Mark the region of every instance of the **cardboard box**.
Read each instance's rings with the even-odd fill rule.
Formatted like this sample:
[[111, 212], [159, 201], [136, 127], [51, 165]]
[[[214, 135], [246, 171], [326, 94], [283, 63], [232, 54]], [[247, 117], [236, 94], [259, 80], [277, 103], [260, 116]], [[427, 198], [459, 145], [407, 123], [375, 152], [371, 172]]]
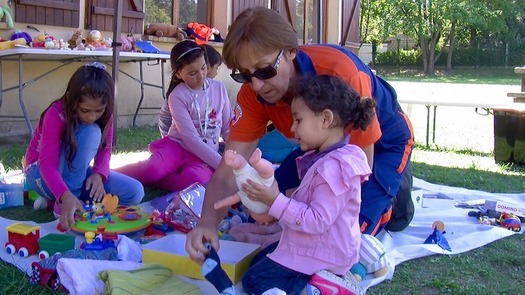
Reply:
[[[142, 246], [143, 250], [142, 263], [158, 263], [171, 269], [174, 273], [196, 279], [204, 279], [201, 273], [201, 266], [196, 263], [189, 258], [185, 250], [186, 235], [172, 234]], [[221, 266], [231, 280], [234, 284], [240, 281], [244, 273], [248, 268], [253, 257], [257, 254], [260, 249], [260, 245], [223, 240], [220, 240], [220, 248], [218, 252], [221, 262]]]
[[10, 184], [0, 183], [0, 209], [12, 207], [17, 206], [23, 206], [24, 202], [24, 195], [22, 185], [18, 184]]
[[421, 203], [421, 207], [424, 208], [453, 208], [455, 204], [455, 201], [449, 197], [446, 196], [438, 193], [424, 193], [422, 194]]
[[513, 214], [521, 217], [525, 217], [525, 207], [519, 205], [501, 201], [497, 201], [487, 200], [485, 202], [484, 208], [494, 210], [500, 212], [512, 213]]

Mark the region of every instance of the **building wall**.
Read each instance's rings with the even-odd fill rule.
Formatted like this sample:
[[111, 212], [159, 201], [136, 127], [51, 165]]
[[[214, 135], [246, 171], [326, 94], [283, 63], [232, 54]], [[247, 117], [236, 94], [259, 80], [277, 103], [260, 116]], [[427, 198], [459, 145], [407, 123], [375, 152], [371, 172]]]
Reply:
[[[49, 69], [60, 65], [60, 62], [31, 62], [27, 61], [22, 63], [22, 80], [28, 84], [24, 90], [24, 102], [33, 126], [36, 126], [42, 112], [52, 101], [60, 97], [64, 92], [68, 81], [74, 71], [83, 64], [76, 62], [66, 66], [57, 71], [43, 77], [33, 83], [32, 80], [40, 76]], [[136, 107], [140, 98], [140, 84], [123, 74], [119, 74], [118, 81], [118, 114], [117, 123], [119, 127], [130, 127]], [[18, 94], [17, 90], [3, 92], [3, 101], [0, 107], [0, 137], [29, 133], [23, 118], [5, 118], [5, 116], [21, 116], [22, 112], [18, 100]], [[30, 25], [36, 27], [42, 32], [46, 32], [58, 39], [69, 40], [75, 30], [80, 29], [86, 34], [90, 31], [83, 28], [85, 21], [85, 0], [80, 0], [80, 24], [78, 28], [39, 25], [15, 22], [15, 28], [27, 32], [33, 37], [41, 34], [26, 27]], [[327, 43], [337, 44], [341, 35], [340, 13], [341, 5], [340, 1], [327, 1], [329, 4], [327, 21]], [[219, 5], [219, 1], [215, 1], [213, 22], [221, 31], [222, 35], [226, 36], [226, 29], [231, 23], [231, 1], [226, 1], [226, 5]], [[17, 62], [11, 61], [3, 61], [1, 72], [2, 83], [3, 89], [18, 86], [18, 79]], [[229, 76], [230, 71], [223, 64], [216, 79], [226, 84], [231, 101], [234, 101], [240, 85], [232, 80]], [[149, 107], [161, 107], [163, 97], [160, 89], [145, 86], [145, 95], [142, 106]], [[161, 75], [159, 67], [144, 63], [144, 75], [146, 83], [161, 84]], [[137, 125], [156, 125], [158, 110], [141, 110], [136, 120]], [[161, 50], [169, 52], [176, 41], [175, 39], [150, 37], [154, 45]], [[120, 69], [138, 78], [140, 68], [134, 63], [126, 64], [120, 63]], [[8, 40], [14, 31], [5, 27], [5, 18], [0, 21], [0, 38]], [[6, 0], [0, 0], [0, 6], [8, 7], [14, 20], [16, 5], [8, 6]], [[165, 86], [169, 84], [170, 68], [168, 61], [165, 67]], [[100, 31], [105, 38], [112, 37], [113, 33], [109, 31]], [[222, 43], [212, 44], [222, 53]], [[139, 39], [144, 38], [139, 33], [133, 36]], [[111, 74], [111, 67], [107, 69]]]

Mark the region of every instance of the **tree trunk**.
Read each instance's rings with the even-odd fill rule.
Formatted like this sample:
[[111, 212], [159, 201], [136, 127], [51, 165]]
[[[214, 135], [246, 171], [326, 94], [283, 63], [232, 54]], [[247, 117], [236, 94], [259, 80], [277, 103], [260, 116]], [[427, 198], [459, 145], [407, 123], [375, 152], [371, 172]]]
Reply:
[[428, 73], [429, 59], [429, 48], [428, 43], [429, 43], [427, 38], [423, 36], [420, 36], [420, 45], [422, 53], [423, 67], [423, 71], [425, 75]]
[[452, 59], [453, 53], [455, 46], [455, 33], [456, 23], [454, 20], [451, 25], [450, 33], [449, 38], [449, 48], [447, 56], [447, 69], [449, 72], [452, 68]]

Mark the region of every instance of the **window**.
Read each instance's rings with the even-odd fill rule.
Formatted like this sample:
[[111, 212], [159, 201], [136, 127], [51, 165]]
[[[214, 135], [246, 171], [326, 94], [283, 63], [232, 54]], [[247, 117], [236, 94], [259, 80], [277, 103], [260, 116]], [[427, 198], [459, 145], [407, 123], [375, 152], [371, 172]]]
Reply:
[[67, 27], [78, 27], [79, 25], [80, 0], [16, 0], [15, 19], [16, 23], [17, 22]]
[[196, 21], [203, 24], [210, 25], [208, 12], [211, 1], [203, 0], [146, 0], [145, 3], [146, 8], [145, 15], [145, 23], [168, 23], [184, 27], [187, 23]]
[[[257, 6], [265, 6], [277, 11], [287, 19], [297, 31], [297, 36], [300, 44], [315, 43], [327, 43], [326, 22], [328, 0], [231, 0], [231, 6], [232, 10], [228, 12], [232, 17], [214, 12], [213, 7], [220, 4], [224, 5], [225, 0], [145, 0], [145, 23], [169, 23], [184, 27], [187, 23], [196, 21], [213, 27], [219, 23], [224, 24], [224, 28], [219, 28], [223, 36], [226, 36], [227, 19], [234, 19], [246, 8]], [[358, 26], [359, 0], [341, 0], [341, 13], [336, 16], [340, 18], [341, 33], [338, 37], [342, 44], [348, 44], [359, 40]]]
[[[98, 0], [86, 0], [86, 19], [85, 28], [91, 30], [93, 29], [105, 31], [112, 31], [113, 27], [113, 18], [115, 14], [114, 7], [114, 1]], [[124, 33], [135, 33], [142, 34], [144, 26], [144, 12], [142, 0], [124, 0], [122, 3], [122, 12], [121, 31]]]

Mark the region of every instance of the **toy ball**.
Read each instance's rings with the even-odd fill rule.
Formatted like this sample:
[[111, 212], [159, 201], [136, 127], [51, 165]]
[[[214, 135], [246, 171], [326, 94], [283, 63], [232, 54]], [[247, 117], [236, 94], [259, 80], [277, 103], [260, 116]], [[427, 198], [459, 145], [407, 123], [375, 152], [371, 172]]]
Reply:
[[366, 274], [366, 270], [365, 266], [361, 263], [358, 262], [351, 267], [350, 272], [355, 277], [357, 281], [359, 281], [363, 280]]

